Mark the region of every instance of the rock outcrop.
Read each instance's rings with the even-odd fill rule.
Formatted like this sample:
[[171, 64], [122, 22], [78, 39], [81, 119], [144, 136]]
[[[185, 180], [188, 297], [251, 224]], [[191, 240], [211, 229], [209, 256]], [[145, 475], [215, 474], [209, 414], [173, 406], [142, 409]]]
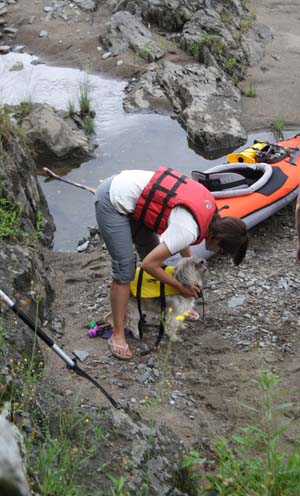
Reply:
[[22, 121], [22, 128], [34, 149], [36, 159], [41, 163], [47, 164], [54, 161], [59, 161], [63, 159], [81, 162], [93, 156], [94, 146], [88, 136], [84, 133], [83, 129], [80, 129], [76, 121], [65, 112], [55, 110], [50, 106], [46, 104], [33, 104], [32, 109], [28, 115]]
[[229, 78], [224, 74], [220, 75], [217, 68], [196, 64], [181, 66], [167, 62], [159, 68], [154, 68], [143, 75], [139, 81], [133, 81], [127, 88], [127, 95], [124, 103], [126, 111], [132, 111], [137, 109], [145, 111], [156, 110], [162, 114], [162, 107], [165, 113], [172, 113], [172, 108], [182, 126], [187, 129], [188, 139], [191, 147], [200, 149], [203, 154], [210, 157], [219, 156], [245, 143], [247, 136], [239, 121], [240, 109], [240, 93]]
[[152, 62], [158, 60], [163, 57], [164, 52], [160, 47], [153, 39], [151, 33], [140, 20], [128, 12], [118, 12], [113, 15], [104, 35], [99, 38], [99, 41], [114, 55], [116, 55], [131, 48], [137, 56], [141, 57], [147, 61]]
[[2, 138], [2, 146], [0, 164], [0, 197], [6, 199], [9, 204], [13, 206], [17, 205], [20, 209], [21, 226], [24, 231], [31, 239], [35, 237], [38, 229], [39, 241], [48, 246], [52, 244], [55, 228], [53, 219], [49, 211], [46, 200], [36, 176], [36, 167], [27, 142], [19, 136], [20, 133], [13, 123], [13, 118], [10, 123], [4, 124], [8, 129], [6, 134]]
[[22, 451], [24, 453], [23, 439], [20, 432], [15, 425], [9, 421], [10, 411], [10, 407], [9, 403], [6, 403], [0, 414], [0, 488], [1, 495], [16, 496], [30, 496], [30, 492], [25, 473], [25, 467], [24, 460], [21, 455]]
[[[124, 102], [125, 111], [156, 112], [175, 116], [187, 131], [189, 145], [207, 158], [217, 158], [244, 144], [247, 136], [241, 124], [241, 97], [238, 83], [245, 78], [247, 67], [258, 62], [263, 54], [265, 44], [273, 38], [268, 27], [255, 22], [255, 17], [240, 0], [232, 0], [225, 2], [218, 0], [181, 1], [177, 0], [115, 0], [110, 2], [110, 6], [115, 12], [105, 34], [100, 40], [106, 48], [115, 53], [128, 47], [137, 51], [137, 44], [128, 42], [128, 34], [129, 24], [138, 23], [140, 33], [144, 29], [148, 37], [152, 35], [146, 26], [161, 37], [162, 45], [169, 42], [168, 51], [172, 53], [171, 43], [185, 51], [194, 58], [195, 64], [172, 66], [164, 60], [160, 61], [154, 55], [144, 56], [145, 46], [138, 50], [144, 59], [150, 62], [157, 61], [157, 65], [152, 65], [139, 73], [127, 88], [128, 92]], [[137, 28], [132, 31], [132, 37], [138, 39]], [[116, 21], [122, 19], [122, 27]], [[142, 29], [141, 18], [145, 25]]]

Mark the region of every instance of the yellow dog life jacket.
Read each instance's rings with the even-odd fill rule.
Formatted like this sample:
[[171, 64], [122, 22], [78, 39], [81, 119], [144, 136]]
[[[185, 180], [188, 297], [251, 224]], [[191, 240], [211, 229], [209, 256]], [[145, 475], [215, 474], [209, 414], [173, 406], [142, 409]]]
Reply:
[[[160, 297], [160, 282], [148, 273], [144, 271], [142, 278], [141, 293], [140, 298], [155, 298]], [[140, 271], [140, 266], [136, 270], [134, 280], [130, 284], [131, 293], [135, 298], [137, 295], [137, 289], [138, 279]], [[166, 284], [165, 285], [165, 295], [173, 295], [180, 294], [179, 290], [172, 287]], [[167, 266], [164, 271], [170, 275], [174, 275], [173, 274], [175, 267], [173, 266]]]

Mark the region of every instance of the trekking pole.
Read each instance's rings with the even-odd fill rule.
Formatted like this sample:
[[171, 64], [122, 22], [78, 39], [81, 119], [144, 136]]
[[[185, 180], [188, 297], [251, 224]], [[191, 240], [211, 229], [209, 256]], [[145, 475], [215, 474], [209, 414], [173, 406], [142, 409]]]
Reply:
[[65, 179], [60, 176], [56, 174], [48, 168], [44, 167], [43, 170], [49, 176], [59, 180], [66, 183], [77, 187], [88, 191], [93, 194], [95, 194], [96, 190], [96, 189], [82, 184], [78, 183]]
[[31, 329], [35, 333], [59, 356], [67, 365], [67, 367], [72, 369], [78, 376], [84, 377], [97, 387], [117, 410], [123, 407], [114, 400], [110, 394], [93, 378], [89, 374], [83, 370], [77, 365], [76, 360], [72, 359], [46, 334], [40, 327], [36, 325], [34, 321], [20, 309], [15, 304], [1, 289], [0, 292], [0, 299], [2, 299], [20, 319], [27, 324]]

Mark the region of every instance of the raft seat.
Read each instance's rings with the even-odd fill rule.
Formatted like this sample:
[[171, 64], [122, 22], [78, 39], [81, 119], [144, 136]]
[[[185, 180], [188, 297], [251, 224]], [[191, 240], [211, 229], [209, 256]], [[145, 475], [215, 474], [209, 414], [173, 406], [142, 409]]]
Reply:
[[211, 192], [218, 191], [229, 190], [227, 189], [233, 190], [242, 188], [246, 188], [255, 182], [255, 179], [249, 179], [242, 175], [234, 172], [230, 172], [216, 173], [209, 174], [196, 171], [193, 171], [192, 176], [193, 179], [202, 184]]
[[211, 168], [204, 172], [196, 171], [192, 171], [192, 179], [204, 185], [212, 193], [215, 198], [223, 198], [248, 195], [259, 189], [267, 183], [272, 175], [272, 167], [268, 164], [262, 163], [254, 165], [250, 164], [245, 165], [238, 163], [236, 164], [225, 164]]

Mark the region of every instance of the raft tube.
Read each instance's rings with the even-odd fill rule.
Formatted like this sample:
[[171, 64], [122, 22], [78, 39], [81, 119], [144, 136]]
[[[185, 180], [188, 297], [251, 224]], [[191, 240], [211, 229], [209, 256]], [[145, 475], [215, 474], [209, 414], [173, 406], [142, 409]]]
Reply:
[[[236, 216], [244, 221], [249, 230], [268, 218], [296, 199], [299, 190], [300, 170], [300, 134], [276, 144], [288, 150], [288, 154], [282, 160], [272, 163], [227, 163], [209, 169], [204, 172], [192, 171], [192, 178], [200, 182], [210, 189], [216, 200], [216, 204], [219, 210], [226, 205], [228, 207], [220, 211], [220, 216]], [[205, 249], [205, 240], [201, 244], [190, 247], [194, 256], [205, 259], [209, 258], [213, 253]], [[168, 259], [167, 263], [172, 265], [177, 263], [181, 255], [177, 254]], [[211, 178], [214, 188], [209, 187]], [[220, 190], [215, 189], [219, 181]]]

